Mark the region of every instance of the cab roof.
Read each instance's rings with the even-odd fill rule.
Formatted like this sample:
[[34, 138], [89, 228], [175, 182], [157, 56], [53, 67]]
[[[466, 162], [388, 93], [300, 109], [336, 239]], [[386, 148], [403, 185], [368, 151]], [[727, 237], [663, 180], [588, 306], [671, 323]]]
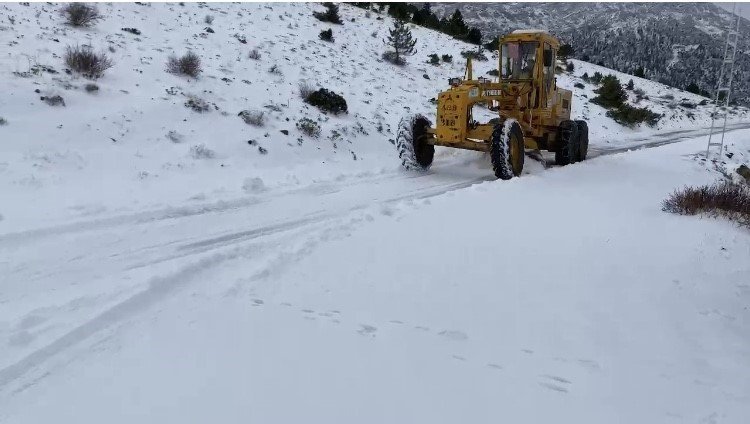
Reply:
[[500, 43], [511, 42], [536, 41], [549, 43], [554, 49], [559, 48], [560, 42], [553, 36], [544, 30], [538, 29], [523, 29], [519, 30], [516, 30], [502, 37]]

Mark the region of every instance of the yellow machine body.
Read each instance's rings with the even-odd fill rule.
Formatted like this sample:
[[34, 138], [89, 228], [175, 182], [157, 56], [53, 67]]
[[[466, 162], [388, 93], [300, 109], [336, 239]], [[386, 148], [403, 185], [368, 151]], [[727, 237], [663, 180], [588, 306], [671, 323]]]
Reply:
[[[429, 144], [488, 152], [490, 138], [495, 125], [511, 118], [517, 120], [523, 130], [524, 148], [555, 151], [558, 125], [562, 121], [571, 119], [571, 91], [557, 87], [555, 75], [556, 55], [560, 45], [559, 41], [544, 31], [516, 31], [501, 39], [497, 82], [484, 78], [473, 79], [471, 58], [467, 60], [465, 79], [454, 79], [449, 89], [440, 93], [437, 99], [437, 118], [436, 127], [429, 130], [433, 135]], [[473, 108], [483, 106], [498, 112], [499, 117], [483, 124], [473, 119]], [[521, 59], [519, 51], [525, 51], [523, 58], [527, 63], [525, 72], [519, 72]]]

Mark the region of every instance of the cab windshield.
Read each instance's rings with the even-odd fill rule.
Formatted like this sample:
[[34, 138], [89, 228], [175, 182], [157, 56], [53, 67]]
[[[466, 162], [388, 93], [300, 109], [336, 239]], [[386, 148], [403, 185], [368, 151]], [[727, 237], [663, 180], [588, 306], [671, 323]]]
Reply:
[[536, 50], [538, 46], [538, 42], [510, 42], [502, 45], [501, 52], [501, 76], [503, 80], [533, 79], [536, 59]]

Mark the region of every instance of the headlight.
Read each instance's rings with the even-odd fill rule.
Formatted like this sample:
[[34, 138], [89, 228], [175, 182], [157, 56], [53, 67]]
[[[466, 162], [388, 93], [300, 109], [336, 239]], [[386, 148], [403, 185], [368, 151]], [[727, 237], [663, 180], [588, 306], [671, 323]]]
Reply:
[[457, 86], [461, 84], [461, 78], [455, 77], [449, 79], [449, 84], [452, 86]]

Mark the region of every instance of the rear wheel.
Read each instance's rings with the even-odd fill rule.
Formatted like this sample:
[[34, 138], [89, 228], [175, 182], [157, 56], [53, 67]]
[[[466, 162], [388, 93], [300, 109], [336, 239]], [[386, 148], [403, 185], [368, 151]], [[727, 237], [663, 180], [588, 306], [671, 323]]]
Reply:
[[558, 128], [557, 141], [557, 148], [555, 154], [555, 161], [557, 165], [567, 165], [575, 162], [578, 158], [579, 143], [578, 138], [578, 125], [573, 121], [567, 120], [561, 122]]
[[578, 134], [578, 153], [577, 160], [582, 161], [586, 159], [587, 155], [589, 141], [588, 140], [588, 127], [586, 122], [582, 120], [575, 121], [577, 126]]
[[414, 115], [414, 116], [402, 119], [399, 124], [397, 136], [396, 140], [396, 144], [402, 164], [407, 169], [418, 169], [425, 170], [429, 168], [434, 158], [434, 145], [428, 143], [431, 136], [426, 130], [431, 127], [430, 121], [422, 115]]
[[505, 180], [511, 179], [512, 177], [520, 175], [523, 169], [524, 161], [524, 146], [522, 129], [516, 120], [508, 119], [502, 124], [495, 125], [490, 141], [490, 154], [494, 172], [497, 178]]

